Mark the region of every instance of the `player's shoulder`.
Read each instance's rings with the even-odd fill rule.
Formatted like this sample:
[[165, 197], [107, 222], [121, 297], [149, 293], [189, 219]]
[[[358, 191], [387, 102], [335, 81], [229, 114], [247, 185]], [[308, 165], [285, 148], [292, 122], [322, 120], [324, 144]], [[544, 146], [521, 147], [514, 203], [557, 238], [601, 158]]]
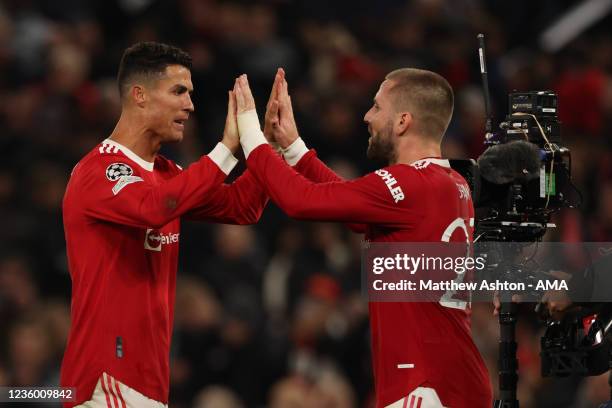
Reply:
[[442, 169], [447, 173], [451, 168], [450, 163], [448, 159], [436, 158], [425, 158], [416, 161], [407, 166], [410, 169], [421, 172], [434, 171]]
[[442, 181], [450, 179], [454, 182], [465, 182], [465, 179], [456, 171], [452, 168], [449, 160], [440, 158], [425, 158], [414, 162], [407, 166], [404, 166], [406, 172], [419, 174], [430, 180], [434, 180], [438, 179]]
[[388, 166], [375, 171], [374, 173], [383, 179], [387, 183], [396, 180], [403, 188], [416, 192], [423, 192], [423, 190], [436, 189], [443, 189], [449, 186], [453, 186], [457, 183], [467, 184], [460, 174], [451, 168], [450, 163], [448, 159], [434, 158], [426, 158], [408, 164], [400, 163]]
[[413, 184], [419, 179], [423, 177], [429, 178], [433, 175], [440, 174], [448, 174], [451, 169], [448, 160], [442, 159], [433, 158], [429, 159], [424, 159], [416, 161], [410, 164], [399, 163], [386, 166], [374, 171], [372, 174], [388, 180], [392, 178], [402, 182], [404, 181]]
[[432, 158], [418, 160], [409, 166], [413, 171], [423, 175], [420, 179], [424, 181], [421, 185], [421, 189], [430, 190], [432, 189], [441, 192], [448, 192], [454, 194], [457, 190], [459, 193], [459, 197], [467, 199], [471, 197], [469, 184], [461, 174], [452, 168], [448, 159]]
[[116, 170], [122, 169], [124, 173], [129, 172], [133, 173], [138, 171], [138, 166], [122, 152], [120, 148], [114, 145], [105, 142], [101, 142], [87, 153], [77, 164], [73, 170], [73, 177], [76, 173], [85, 174], [91, 174], [91, 171], [96, 169], [103, 168], [107, 169], [111, 173]]
[[142, 163], [137, 162], [125, 154], [121, 148], [111, 143], [101, 142], [85, 155], [74, 168], [69, 181], [68, 196], [77, 196], [83, 191], [103, 191], [107, 188], [115, 195], [124, 187], [129, 184], [145, 181], [146, 177], [144, 174], [147, 170], [143, 166], [150, 165], [151, 172], [153, 168], [153, 163], [148, 163], [139, 159]]
[[391, 165], [376, 170], [368, 174], [362, 178], [362, 183], [370, 188], [374, 191], [381, 193], [386, 197], [389, 192], [395, 204], [402, 204], [406, 196], [405, 192], [406, 188], [402, 181], [403, 179], [402, 170], [396, 165]]
[[127, 182], [136, 182], [145, 180], [147, 171], [153, 171], [153, 163], [146, 162], [129, 151], [126, 153], [121, 146], [107, 139], [97, 145], [82, 158], [72, 171], [69, 184], [75, 188], [83, 188], [88, 189], [101, 187], [105, 187], [109, 182], [115, 185], [115, 183], [123, 185]]
[[399, 163], [383, 167], [372, 173], [384, 177], [387, 173], [399, 176], [426, 175], [428, 176], [436, 173], [449, 174], [453, 172], [449, 162], [447, 159], [433, 158], [427, 158], [425, 159], [418, 160], [409, 164]]
[[107, 139], [96, 146], [87, 154], [81, 160], [77, 165], [73, 171], [73, 177], [75, 172], [91, 174], [98, 174], [94, 171], [102, 169], [105, 173], [107, 178], [111, 179], [116, 177], [136, 175], [142, 176], [145, 173], [154, 171], [164, 173], [170, 173], [173, 175], [182, 171], [181, 167], [171, 160], [161, 155], [156, 156], [154, 162], [147, 162], [128, 149], [112, 141]]

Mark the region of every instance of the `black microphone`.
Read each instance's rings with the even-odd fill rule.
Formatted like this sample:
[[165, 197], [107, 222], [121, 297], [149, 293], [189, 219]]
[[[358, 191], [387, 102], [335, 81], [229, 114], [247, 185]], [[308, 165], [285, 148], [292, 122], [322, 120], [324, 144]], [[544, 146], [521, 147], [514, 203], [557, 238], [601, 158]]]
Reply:
[[540, 151], [536, 145], [521, 140], [511, 142], [490, 147], [477, 159], [481, 177], [494, 184], [506, 184], [512, 182], [525, 182], [539, 177], [541, 162]]

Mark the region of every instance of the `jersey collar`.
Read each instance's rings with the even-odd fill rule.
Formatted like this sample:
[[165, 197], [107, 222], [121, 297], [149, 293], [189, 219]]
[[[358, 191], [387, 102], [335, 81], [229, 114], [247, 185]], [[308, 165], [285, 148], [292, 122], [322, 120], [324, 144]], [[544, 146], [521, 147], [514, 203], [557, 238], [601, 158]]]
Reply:
[[446, 168], [450, 168], [451, 167], [449, 162], [448, 159], [432, 158], [424, 158], [411, 163], [410, 165], [414, 167], [421, 168], [425, 167], [430, 164], [435, 164], [442, 167]]
[[108, 145], [116, 147], [126, 156], [137, 164], [144, 169], [151, 172], [154, 170], [154, 163], [146, 161], [140, 157], [135, 153], [126, 147], [117, 142], [110, 139], [105, 139], [102, 143], [104, 145]]

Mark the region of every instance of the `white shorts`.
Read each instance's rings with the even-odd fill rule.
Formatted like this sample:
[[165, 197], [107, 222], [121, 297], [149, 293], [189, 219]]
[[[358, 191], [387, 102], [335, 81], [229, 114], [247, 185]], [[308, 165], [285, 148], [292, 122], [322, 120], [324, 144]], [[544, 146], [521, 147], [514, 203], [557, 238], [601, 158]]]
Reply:
[[410, 393], [410, 394], [391, 404], [386, 406], [385, 408], [444, 408], [436, 392], [433, 388], [425, 387], [418, 387]]
[[147, 397], [135, 390], [118, 381], [104, 372], [99, 379], [93, 393], [91, 400], [85, 402], [73, 408], [168, 408], [167, 404], [162, 403], [151, 399]]

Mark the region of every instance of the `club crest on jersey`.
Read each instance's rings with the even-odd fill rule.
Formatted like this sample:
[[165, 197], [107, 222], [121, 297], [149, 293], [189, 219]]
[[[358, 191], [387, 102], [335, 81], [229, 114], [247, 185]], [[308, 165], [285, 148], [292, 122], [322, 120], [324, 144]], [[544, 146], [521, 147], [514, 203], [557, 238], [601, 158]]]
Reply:
[[120, 177], [127, 176], [132, 176], [133, 172], [132, 168], [128, 165], [124, 163], [113, 163], [107, 167], [106, 172], [106, 176], [108, 180], [113, 181], [117, 181]]
[[398, 185], [396, 180], [392, 174], [388, 171], [384, 169], [380, 169], [375, 171], [375, 173], [382, 178], [389, 190], [393, 198], [395, 203], [397, 203], [405, 198], [402, 188]]

